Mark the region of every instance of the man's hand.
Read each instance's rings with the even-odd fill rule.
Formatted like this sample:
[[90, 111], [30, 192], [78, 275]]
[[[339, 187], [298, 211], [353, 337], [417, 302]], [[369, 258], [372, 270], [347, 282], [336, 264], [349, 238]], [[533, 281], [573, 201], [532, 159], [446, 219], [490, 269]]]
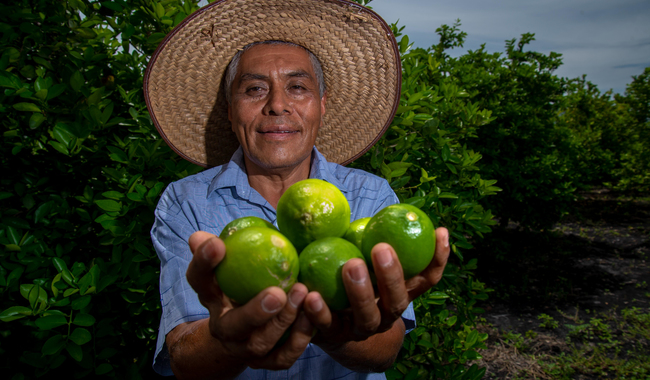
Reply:
[[[303, 284], [296, 283], [288, 295], [278, 287], [267, 288], [246, 304], [235, 308], [228, 298], [221, 291], [214, 277], [214, 269], [225, 256], [226, 250], [223, 241], [214, 235], [199, 231], [190, 236], [189, 243], [193, 256], [186, 274], [189, 283], [197, 293], [200, 301], [209, 311], [210, 319], [179, 325], [169, 333], [166, 340], [169, 350], [173, 369], [177, 377], [184, 378], [183, 374], [190, 374], [202, 377], [218, 372], [221, 377], [234, 377], [248, 366], [253, 368], [280, 369], [289, 368], [302, 353], [311, 339], [314, 328], [306, 316], [300, 312], [307, 290]], [[291, 332], [287, 341], [277, 349], [273, 348], [285, 331], [291, 327]], [[191, 325], [199, 323], [199, 327]]]
[[[375, 299], [375, 294], [366, 265], [361, 259], [350, 260], [343, 267], [342, 274], [351, 307], [338, 313], [331, 313], [318, 292], [310, 292], [304, 300], [304, 309], [311, 322], [320, 331], [313, 341], [321, 347], [342, 364], [357, 370], [363, 370], [362, 364], [365, 357], [375, 363], [368, 363], [366, 370], [384, 369], [386, 361], [392, 364], [402, 343], [403, 336], [403, 326], [400, 317], [410, 302], [439, 282], [442, 277], [449, 254], [449, 238], [447, 229], [439, 227], [436, 231], [436, 244], [434, 258], [426, 269], [411, 279], [404, 281], [402, 268], [398, 258], [392, 247], [385, 243], [377, 244], [372, 251], [373, 268], [377, 279], [377, 290], [379, 298]], [[396, 334], [395, 330], [402, 330], [402, 335]]]

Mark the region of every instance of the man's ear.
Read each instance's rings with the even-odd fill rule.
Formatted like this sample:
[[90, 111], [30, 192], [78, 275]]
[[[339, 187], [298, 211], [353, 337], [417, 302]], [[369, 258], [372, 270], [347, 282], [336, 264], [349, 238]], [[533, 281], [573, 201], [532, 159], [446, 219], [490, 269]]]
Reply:
[[320, 102], [321, 110], [321, 126], [322, 124], [322, 119], [325, 114], [326, 110], [326, 106], [327, 92], [325, 91], [322, 97]]

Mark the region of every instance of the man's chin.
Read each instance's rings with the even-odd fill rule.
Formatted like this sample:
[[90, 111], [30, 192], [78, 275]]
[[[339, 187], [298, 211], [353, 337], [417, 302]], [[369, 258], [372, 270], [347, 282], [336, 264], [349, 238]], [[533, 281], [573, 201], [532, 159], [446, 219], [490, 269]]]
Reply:
[[281, 170], [286, 170], [298, 167], [306, 161], [309, 163], [311, 156], [311, 152], [309, 152], [302, 156], [296, 157], [296, 155], [271, 155], [258, 157], [256, 156], [248, 156], [250, 163], [263, 171], [269, 172], [273, 172]]

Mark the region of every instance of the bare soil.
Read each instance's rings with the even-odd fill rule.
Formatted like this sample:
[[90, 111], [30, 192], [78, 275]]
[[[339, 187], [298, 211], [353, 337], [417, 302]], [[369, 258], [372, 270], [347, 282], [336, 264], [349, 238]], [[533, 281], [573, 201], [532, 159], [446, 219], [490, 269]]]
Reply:
[[[526, 232], [513, 225], [504, 230], [494, 232], [490, 252], [507, 252], [501, 257], [497, 256], [488, 260], [479, 255], [477, 277], [495, 291], [483, 306], [486, 310], [480, 330], [489, 333], [488, 349], [480, 352], [484, 359], [477, 364], [487, 367], [486, 378], [550, 378], [541, 368], [535, 356], [558, 355], [571, 351], [569, 334], [573, 327], [596, 317], [606, 315], [610, 318], [620, 318], [620, 311], [634, 307], [645, 313], [650, 312], [650, 200], [630, 198], [603, 190], [584, 194], [578, 202], [577, 212], [566, 217], [550, 231]], [[557, 328], [543, 328], [538, 317], [544, 313], [559, 323]], [[512, 334], [522, 334], [520, 344], [513, 344]], [[605, 377], [578, 375], [579, 380]], [[634, 343], [643, 344], [648, 348], [649, 341]], [[526, 355], [519, 352], [524, 347]], [[621, 333], [614, 328], [613, 334]]]

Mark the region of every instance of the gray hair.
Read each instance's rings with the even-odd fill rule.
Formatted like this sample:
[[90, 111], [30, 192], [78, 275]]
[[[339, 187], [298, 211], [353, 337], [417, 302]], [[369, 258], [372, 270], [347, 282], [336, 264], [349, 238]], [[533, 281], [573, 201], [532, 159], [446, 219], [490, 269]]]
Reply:
[[242, 54], [253, 46], [260, 45], [288, 45], [303, 48], [308, 54], [318, 83], [320, 99], [324, 96], [326, 89], [322, 67], [317, 57], [309, 50], [300, 45], [291, 42], [274, 40], [269, 40], [267, 41], [261, 41], [252, 43], [247, 45], [242, 49], [237, 51], [237, 52], [232, 59], [227, 69], [224, 77], [225, 81], [224, 88], [227, 102], [230, 104], [232, 99], [231, 91], [232, 89], [232, 85], [235, 79]]

